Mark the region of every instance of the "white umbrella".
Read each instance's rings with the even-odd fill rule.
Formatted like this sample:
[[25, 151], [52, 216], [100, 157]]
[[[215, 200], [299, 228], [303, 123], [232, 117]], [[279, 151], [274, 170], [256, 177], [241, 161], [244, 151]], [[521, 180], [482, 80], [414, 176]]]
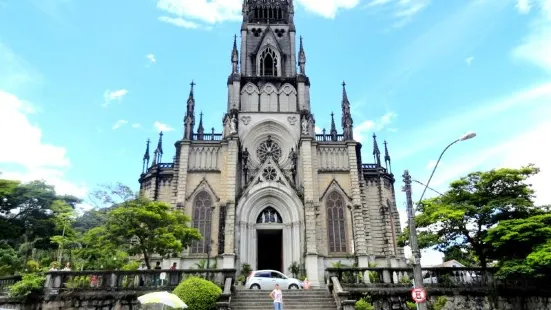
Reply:
[[168, 306], [174, 308], [180, 308], [184, 309], [188, 307], [179, 297], [173, 294], [164, 291], [160, 292], [156, 292], [143, 295], [137, 298], [143, 304], [161, 304], [164, 306]]

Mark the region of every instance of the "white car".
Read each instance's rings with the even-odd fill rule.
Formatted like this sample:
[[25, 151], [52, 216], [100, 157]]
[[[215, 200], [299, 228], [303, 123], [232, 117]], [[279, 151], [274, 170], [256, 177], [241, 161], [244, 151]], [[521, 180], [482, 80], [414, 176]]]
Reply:
[[245, 287], [252, 289], [272, 290], [275, 288], [275, 284], [279, 284], [281, 289], [298, 289], [304, 287], [304, 283], [297, 279], [288, 277], [282, 273], [278, 271], [274, 270], [259, 270], [255, 271], [252, 271], [246, 280]]

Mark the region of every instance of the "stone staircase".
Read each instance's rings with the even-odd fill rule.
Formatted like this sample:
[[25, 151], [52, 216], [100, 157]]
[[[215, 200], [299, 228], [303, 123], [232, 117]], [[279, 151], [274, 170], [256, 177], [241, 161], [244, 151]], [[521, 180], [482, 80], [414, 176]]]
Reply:
[[[283, 290], [283, 310], [304, 310], [327, 309], [336, 310], [337, 307], [333, 298], [330, 294], [327, 289], [294, 290]], [[238, 289], [232, 296], [230, 306], [231, 310], [268, 310], [273, 309], [273, 302], [269, 296], [270, 292], [269, 290], [260, 290]]]

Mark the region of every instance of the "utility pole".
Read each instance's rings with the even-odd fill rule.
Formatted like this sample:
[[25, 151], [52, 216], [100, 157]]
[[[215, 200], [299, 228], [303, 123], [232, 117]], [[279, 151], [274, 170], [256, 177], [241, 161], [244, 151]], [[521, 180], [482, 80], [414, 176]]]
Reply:
[[[421, 266], [420, 262], [421, 256], [418, 244], [416, 227], [413, 209], [413, 205], [411, 189], [411, 177], [408, 170], [404, 170], [403, 179], [405, 185], [404, 189], [406, 194], [406, 201], [408, 221], [409, 231], [410, 234], [409, 239], [409, 243], [412, 251], [413, 261], [414, 288], [423, 288], [423, 278]], [[427, 305], [425, 301], [421, 303], [417, 303], [417, 310], [427, 310]]]

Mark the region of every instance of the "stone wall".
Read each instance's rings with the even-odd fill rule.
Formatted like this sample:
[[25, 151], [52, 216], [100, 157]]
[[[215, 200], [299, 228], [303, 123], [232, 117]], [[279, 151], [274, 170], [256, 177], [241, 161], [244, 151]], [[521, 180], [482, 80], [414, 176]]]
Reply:
[[[513, 296], [503, 296], [495, 297], [483, 296], [463, 295], [452, 295], [444, 296], [447, 300], [446, 305], [440, 310], [551, 310], [551, 297], [527, 296], [529, 297]], [[390, 299], [374, 301], [375, 310], [389, 310], [394, 309]], [[429, 299], [429, 304], [436, 302], [438, 296], [435, 296]], [[411, 301], [411, 299], [406, 300]]]
[[[15, 299], [0, 298], [0, 308], [23, 310], [63, 310], [67, 309], [80, 310], [125, 310], [140, 309], [140, 304], [137, 299], [138, 294], [135, 292], [114, 293], [106, 292], [81, 293], [69, 292], [55, 296], [49, 298], [51, 299], [25, 303]], [[142, 291], [139, 295], [144, 294]]]

